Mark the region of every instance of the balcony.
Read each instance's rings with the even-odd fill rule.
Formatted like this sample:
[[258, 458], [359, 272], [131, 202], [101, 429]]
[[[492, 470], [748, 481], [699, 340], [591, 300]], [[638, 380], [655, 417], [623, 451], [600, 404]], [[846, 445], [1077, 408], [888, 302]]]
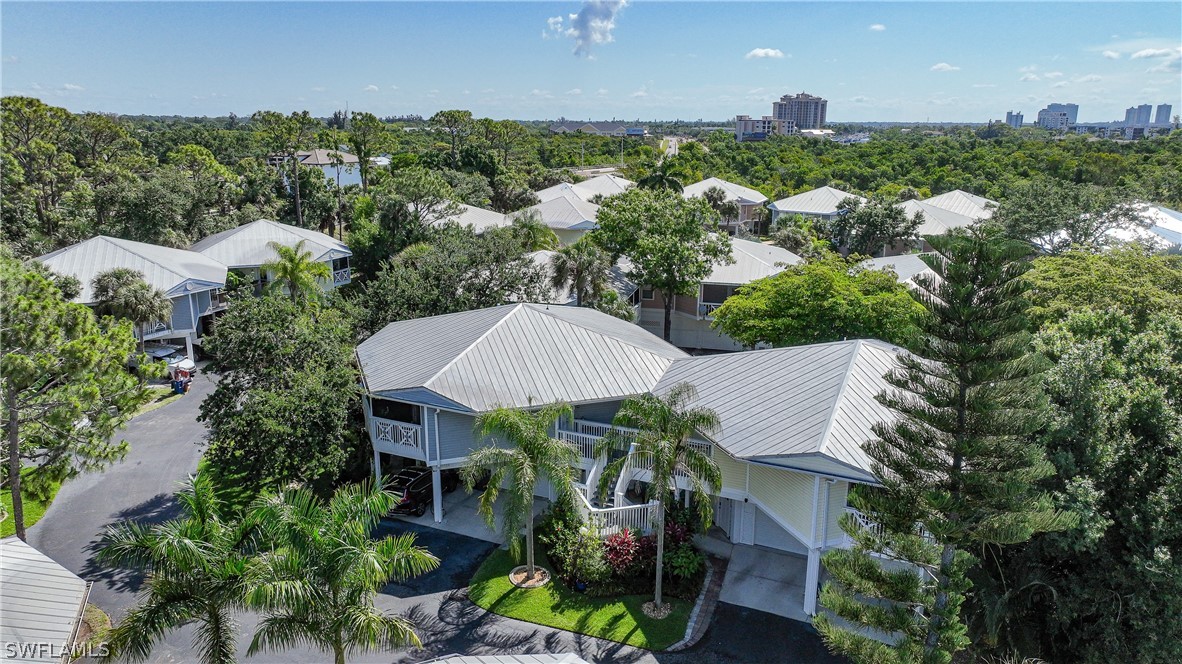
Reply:
[[370, 433], [375, 446], [380, 452], [426, 460], [425, 443], [421, 425], [370, 417]]
[[351, 282], [351, 269], [349, 268], [333, 271], [333, 283], [334, 287], [347, 284]]
[[721, 303], [699, 302], [698, 309], [698, 314], [700, 319], [709, 320], [714, 320], [714, 312], [723, 304]]

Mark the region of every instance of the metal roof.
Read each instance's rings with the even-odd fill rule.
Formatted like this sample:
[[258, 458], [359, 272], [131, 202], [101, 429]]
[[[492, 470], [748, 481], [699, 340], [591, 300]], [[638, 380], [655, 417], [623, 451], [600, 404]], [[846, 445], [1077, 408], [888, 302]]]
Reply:
[[734, 457], [782, 466], [802, 468], [872, 482], [871, 464], [861, 445], [874, 436], [871, 427], [875, 422], [894, 420], [894, 413], [876, 401], [875, 395], [889, 387], [883, 376], [894, 367], [898, 348], [876, 340], [855, 340], [813, 345], [684, 358], [674, 362], [652, 392], [660, 395], [682, 381], [695, 385], [699, 397], [693, 405], [707, 406], [719, 414], [721, 429], [710, 438]]
[[868, 259], [861, 264], [869, 269], [880, 270], [889, 266], [895, 271], [899, 282], [906, 284], [914, 284], [913, 278], [923, 273], [935, 274], [922, 259], [922, 254], [906, 254], [900, 255]]
[[547, 653], [537, 654], [482, 655], [467, 655], [453, 654], [423, 662], [423, 664], [589, 664], [574, 653], [553, 654]]
[[787, 198], [775, 201], [769, 207], [777, 212], [786, 213], [817, 214], [835, 214], [838, 210], [838, 204], [846, 198], [852, 197], [864, 202], [865, 198], [828, 186], [824, 186]]
[[54, 644], [53, 652], [48, 648], [31, 649], [11, 659], [5, 654], [4, 661], [29, 662], [61, 662], [63, 649], [69, 646], [82, 613], [90, 584], [13, 535], [0, 541], [0, 644]]
[[910, 219], [914, 218], [918, 212], [923, 214], [923, 220], [916, 232], [919, 235], [938, 235], [946, 233], [952, 229], [970, 226], [976, 222], [976, 218], [933, 205], [923, 201], [909, 200], [899, 204]]
[[785, 265], [792, 265], [802, 262], [801, 258], [792, 252], [777, 246], [736, 238], [731, 238], [733, 263], [715, 266], [710, 275], [702, 283], [734, 285], [748, 284], [752, 281], [777, 274], [783, 270]]
[[456, 205], [462, 210], [459, 214], [448, 219], [461, 225], [472, 226], [477, 233], [481, 233], [491, 228], [511, 225], [512, 221], [511, 216], [490, 210], [457, 202]]
[[344, 151], [319, 148], [307, 151], [300, 151], [295, 154], [302, 165], [317, 166], [329, 166], [336, 165], [334, 162], [334, 154], [338, 160], [343, 164], [354, 164], [359, 163], [359, 158], [352, 154]]
[[925, 199], [921, 202], [975, 219], [988, 219], [992, 217], [993, 209], [997, 206], [997, 202], [958, 189]]
[[302, 240], [306, 251], [311, 252], [313, 261], [321, 262], [353, 255], [344, 243], [325, 234], [265, 219], [260, 219], [253, 222], [209, 236], [194, 244], [190, 249], [232, 268], [258, 267], [276, 259], [277, 253], [267, 245], [272, 241], [291, 248]]
[[711, 177], [696, 183], [685, 186], [682, 193], [685, 198], [689, 198], [702, 196], [708, 190], [715, 187], [722, 189], [725, 193], [727, 201], [736, 201], [748, 204], [758, 204], [766, 202], [768, 198], [758, 191], [753, 189], [714, 177]]
[[590, 230], [596, 228], [596, 220], [599, 206], [589, 203], [571, 194], [554, 198], [526, 208], [538, 212], [543, 223], [552, 228], [562, 230]]
[[[623, 257], [609, 269], [607, 281], [608, 286], [614, 290], [624, 299], [630, 298], [639, 288], [636, 284], [627, 279], [626, 274], [631, 265]], [[559, 252], [551, 250], [541, 250], [525, 254], [537, 267], [543, 270], [546, 275], [546, 282], [549, 283], [551, 279], [553, 258]], [[576, 297], [567, 290], [554, 289], [547, 303], [570, 305], [576, 303]]]
[[622, 193], [635, 186], [634, 182], [612, 174], [604, 174], [576, 183], [562, 183], [534, 192], [542, 203], [558, 198], [572, 196], [588, 203], [596, 196], [606, 197]]
[[94, 303], [94, 296], [91, 282], [97, 274], [116, 268], [128, 268], [141, 272], [148, 284], [172, 297], [191, 292], [224, 287], [227, 269], [225, 264], [194, 251], [165, 247], [100, 235], [39, 257], [36, 259], [58, 274], [73, 276], [81, 281], [81, 291], [75, 302]]
[[620, 398], [650, 391], [673, 361], [687, 354], [636, 325], [589, 308], [532, 304], [515, 304], [440, 316], [393, 322], [358, 346], [357, 355], [368, 391], [395, 399], [400, 393], [425, 389], [476, 413], [501, 406], [520, 407], [563, 401], [574, 403]]
[[534, 192], [540, 202], [546, 202], [558, 198], [569, 196], [573, 196], [581, 200], [589, 202], [596, 194], [593, 190], [583, 187], [579, 184], [562, 182], [553, 186]]

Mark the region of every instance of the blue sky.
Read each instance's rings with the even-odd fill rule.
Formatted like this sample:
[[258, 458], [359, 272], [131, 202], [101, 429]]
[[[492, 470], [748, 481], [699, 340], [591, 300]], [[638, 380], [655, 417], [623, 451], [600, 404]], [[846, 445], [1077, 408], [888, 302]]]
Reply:
[[586, 2], [144, 3], [0, 3], [0, 86], [4, 94], [28, 94], [75, 111], [199, 115], [248, 114], [258, 109], [307, 110], [322, 116], [344, 106], [388, 116], [462, 107], [493, 118], [718, 119], [770, 113], [770, 102], [783, 94], [804, 91], [826, 97], [831, 121], [979, 121], [1002, 118], [1007, 110], [1024, 111], [1029, 122], [1046, 102], [1078, 102], [1080, 121], [1121, 120], [1128, 105], [1169, 103], [1182, 113], [1182, 3], [928, 3], [662, 2], [599, 0]]

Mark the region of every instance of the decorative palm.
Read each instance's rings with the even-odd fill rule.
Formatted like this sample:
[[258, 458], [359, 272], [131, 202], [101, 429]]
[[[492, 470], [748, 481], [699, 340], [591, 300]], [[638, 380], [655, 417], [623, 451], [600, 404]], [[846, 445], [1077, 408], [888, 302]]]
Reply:
[[598, 299], [603, 292], [610, 273], [610, 258], [606, 252], [585, 237], [559, 250], [554, 256], [551, 263], [552, 285], [555, 290], [575, 295], [577, 307], [590, 303]]
[[[703, 407], [688, 407], [697, 397], [696, 387], [688, 383], [679, 383], [662, 396], [647, 394], [625, 400], [613, 419], [613, 430], [602, 439], [596, 451], [597, 456], [605, 457], [613, 450], [628, 442], [633, 445], [632, 453], [608, 463], [602, 474], [599, 491], [606, 491], [612, 478], [619, 476], [627, 464], [645, 463], [650, 469], [649, 498], [660, 501], [657, 527], [657, 548], [655, 604], [661, 607], [664, 539], [664, 513], [673, 500], [676, 487], [675, 478], [680, 476], [688, 482], [693, 494], [694, 503], [704, 527], [710, 523], [712, 512], [711, 492], [722, 485], [721, 472], [709, 454], [691, 444], [691, 439], [696, 433], [711, 434], [719, 428], [719, 417], [714, 411]], [[629, 427], [639, 430], [633, 437], [614, 427]]]
[[277, 258], [263, 265], [260, 269], [272, 275], [271, 289], [286, 288], [293, 302], [318, 298], [322, 292], [320, 284], [321, 280], [329, 281], [332, 277], [332, 271], [327, 264], [313, 260], [311, 252], [304, 250], [305, 240], [301, 240], [293, 246], [288, 246], [272, 241], [266, 245], [276, 253]]
[[383, 648], [422, 645], [406, 618], [386, 614], [374, 606], [374, 596], [385, 584], [425, 573], [437, 567], [440, 560], [416, 544], [411, 533], [376, 540], [371, 538], [372, 529], [398, 500], [396, 495], [367, 483], [341, 487], [326, 505], [305, 488], [286, 490], [259, 500], [251, 509], [251, 518], [260, 524], [272, 549], [252, 560], [246, 574], [246, 606], [265, 612], [247, 653], [251, 655], [311, 644], [333, 654], [335, 663], [344, 664], [348, 655]]
[[242, 608], [242, 577], [253, 542], [251, 526], [223, 517], [225, 506], [220, 502], [208, 477], [198, 474], [176, 495], [182, 514], [180, 518], [152, 526], [129, 522], [108, 529], [98, 556], [104, 563], [128, 567], [147, 574], [147, 585], [138, 598], [139, 602], [110, 633], [107, 643], [112, 659], [136, 662], [147, 660], [154, 645], [168, 632], [189, 623], [197, 623], [193, 647], [199, 661], [209, 664], [233, 663], [236, 658], [237, 625], [232, 616], [232, 611]]
[[667, 162], [663, 162], [654, 168], [648, 174], [637, 181], [637, 186], [644, 189], [667, 190], [679, 193], [683, 191], [683, 184], [679, 178], [681, 174], [675, 167], [671, 167]]
[[141, 272], [127, 268], [117, 268], [95, 275], [92, 284], [97, 312], [101, 315], [107, 315], [132, 321], [138, 333], [139, 341], [139, 350], [142, 352], [147, 331], [145, 326], [160, 321], [167, 321], [171, 319], [173, 307], [172, 302], [164, 292], [154, 288], [145, 281]]
[[552, 250], [558, 247], [560, 243], [559, 239], [554, 231], [542, 221], [541, 215], [535, 210], [525, 210], [515, 215], [512, 220], [512, 227], [521, 239], [526, 251]]
[[518, 409], [499, 408], [478, 417], [476, 425], [483, 437], [502, 437], [511, 447], [498, 447], [495, 442], [472, 452], [460, 474], [466, 490], [470, 493], [488, 470], [487, 487], [479, 498], [479, 511], [491, 528], [495, 519], [493, 508], [502, 491], [501, 486], [507, 483], [505, 504], [502, 517], [502, 528], [512, 556], [519, 560], [521, 555], [521, 543], [518, 535], [524, 524], [525, 532], [527, 579], [533, 579], [535, 574], [533, 538], [533, 501], [538, 478], [546, 478], [556, 493], [558, 500], [569, 500], [572, 489], [572, 466], [579, 461], [579, 452], [570, 443], [551, 437], [550, 431], [559, 419], [574, 417], [570, 404], [560, 403], [546, 406], [535, 412]]

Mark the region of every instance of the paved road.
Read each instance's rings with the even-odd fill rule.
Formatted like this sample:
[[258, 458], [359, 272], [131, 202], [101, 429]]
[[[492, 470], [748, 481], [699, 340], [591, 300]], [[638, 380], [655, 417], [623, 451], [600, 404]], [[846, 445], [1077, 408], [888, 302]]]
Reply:
[[[696, 647], [683, 653], [653, 653], [610, 642], [492, 615], [473, 605], [466, 597], [466, 584], [483, 559], [495, 545], [469, 537], [400, 521], [383, 522], [381, 532], [415, 532], [419, 542], [442, 559], [441, 568], [413, 580], [387, 586], [375, 602], [384, 610], [409, 616], [417, 626], [424, 645], [419, 649], [359, 655], [350, 659], [357, 662], [415, 662], [451, 653], [490, 654], [575, 651], [589, 661], [688, 664], [723, 662], [832, 662], [816, 634], [804, 624], [757, 611], [720, 603], [709, 632]], [[186, 397], [133, 420], [121, 435], [132, 445], [127, 459], [103, 472], [77, 477], [63, 486], [46, 516], [28, 531], [30, 543], [87, 580], [95, 581], [90, 600], [118, 620], [134, 603], [141, 580], [131, 574], [103, 569], [93, 561], [93, 549], [107, 525], [131, 518], [157, 523], [177, 513], [172, 498], [178, 483], [195, 471], [205, 430], [196, 420], [200, 402], [214, 387], [210, 375], [198, 375]], [[252, 613], [235, 616], [240, 626], [239, 654], [245, 662], [316, 663], [327, 661], [324, 652], [306, 649], [244, 657], [258, 617]], [[151, 662], [192, 662], [193, 626], [172, 633], [152, 652]]]

